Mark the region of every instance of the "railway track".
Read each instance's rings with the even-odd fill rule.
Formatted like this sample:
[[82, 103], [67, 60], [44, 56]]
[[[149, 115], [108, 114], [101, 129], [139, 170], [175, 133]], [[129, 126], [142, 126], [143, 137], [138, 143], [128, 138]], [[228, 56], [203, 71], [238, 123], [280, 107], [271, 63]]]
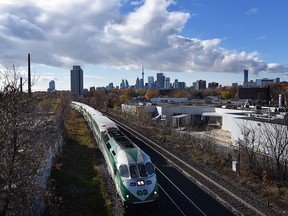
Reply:
[[[170, 165], [174, 167], [200, 188], [206, 192], [216, 200], [228, 209], [235, 215], [276, 215], [277, 213], [272, 209], [266, 209], [262, 206], [260, 210], [256, 207], [248, 202], [238, 195], [237, 188], [234, 188], [232, 192], [222, 185], [198, 170], [189, 164], [185, 161], [171, 153], [140, 133], [118, 121], [119, 120], [109, 117], [119, 125], [119, 127], [131, 134], [144, 143], [149, 146], [149, 148], [156, 152], [164, 158]], [[206, 215], [200, 208], [197, 215]], [[195, 205], [191, 200], [190, 205]], [[193, 207], [196, 209], [199, 207], [195, 206]], [[184, 192], [182, 196], [186, 196]], [[174, 205], [178, 205], [177, 201]], [[180, 209], [179, 212], [184, 211]], [[186, 215], [184, 212], [182, 215]]]
[[[163, 194], [164, 193], [174, 205], [177, 208], [179, 215], [197, 215], [206, 216], [206, 214], [198, 207], [196, 203], [193, 202], [177, 185], [158, 168], [156, 167], [158, 179], [163, 178], [161, 182], [166, 181], [165, 185], [169, 184], [168, 185], [169, 190], [165, 190], [163, 185], [163, 188], [160, 183], [159, 185], [158, 185]], [[173, 190], [170, 189], [173, 188]], [[180, 200], [181, 202], [178, 201]]]

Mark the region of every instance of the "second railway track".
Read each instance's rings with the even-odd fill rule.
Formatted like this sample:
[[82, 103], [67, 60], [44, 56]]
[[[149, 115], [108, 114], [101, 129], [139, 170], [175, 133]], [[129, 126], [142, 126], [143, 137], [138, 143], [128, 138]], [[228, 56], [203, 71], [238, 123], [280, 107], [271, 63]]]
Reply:
[[[109, 116], [112, 120], [116, 122], [120, 127], [140, 140], [148, 145], [150, 149], [154, 151], [163, 156], [168, 163], [175, 167], [190, 180], [193, 182], [228, 209], [235, 215], [278, 215], [274, 210], [267, 207], [263, 206], [255, 200], [252, 201], [256, 203], [256, 206], [252, 204], [238, 194], [238, 190], [236, 187], [228, 190], [224, 185], [217, 182], [189, 164], [180, 158], [171, 153], [148, 138], [144, 136], [138, 132], [124, 124], [120, 122], [116, 119]], [[260, 206], [260, 208], [256, 207]]]

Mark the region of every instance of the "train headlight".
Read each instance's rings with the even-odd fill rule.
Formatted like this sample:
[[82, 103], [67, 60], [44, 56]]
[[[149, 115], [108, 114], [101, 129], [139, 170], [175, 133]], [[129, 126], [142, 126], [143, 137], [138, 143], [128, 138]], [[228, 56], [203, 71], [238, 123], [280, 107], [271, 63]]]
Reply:
[[154, 192], [155, 197], [158, 193], [157, 191], [154, 191]]
[[140, 181], [137, 181], [137, 185], [140, 186], [144, 186], [145, 184], [146, 183], [142, 180], [138, 180]]
[[128, 200], [130, 196], [127, 194], [126, 197]]

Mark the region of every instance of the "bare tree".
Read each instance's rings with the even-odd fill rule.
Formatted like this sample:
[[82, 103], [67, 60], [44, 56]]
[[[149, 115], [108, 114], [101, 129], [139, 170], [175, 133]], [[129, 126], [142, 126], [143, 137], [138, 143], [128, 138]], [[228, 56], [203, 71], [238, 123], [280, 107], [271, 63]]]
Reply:
[[[279, 179], [283, 179], [288, 176], [287, 175], [287, 162], [286, 162], [288, 154], [288, 140], [287, 125], [273, 124], [266, 123], [262, 123], [260, 128], [260, 133], [262, 134], [261, 139], [264, 149], [265, 154], [270, 158], [272, 157], [274, 161], [272, 161], [271, 166], [272, 164], [272, 169], [274, 172], [273, 174]], [[273, 169], [274, 164], [276, 165], [276, 169]]]
[[61, 136], [54, 137], [58, 135], [57, 129], [54, 123], [49, 123], [50, 118], [46, 115], [40, 114], [37, 106], [38, 102], [38, 98], [27, 94], [20, 91], [18, 80], [21, 73], [14, 68], [11, 70], [0, 71], [3, 83], [2, 92], [0, 100], [0, 149], [0, 215], [40, 215], [39, 207], [43, 205], [43, 199], [45, 192], [45, 181], [48, 167], [51, 162], [51, 157], [52, 153], [55, 149], [55, 145], [51, 145], [50, 141], [60, 140]]
[[258, 134], [257, 136], [257, 132], [253, 126], [248, 122], [242, 122], [242, 124], [237, 126], [240, 128], [242, 139], [238, 140], [239, 149], [238, 147], [239, 153], [238, 151], [239, 156], [237, 157], [240, 157], [240, 151], [242, 150], [244, 154], [242, 155], [243, 159], [247, 158], [248, 166], [250, 171], [252, 172], [256, 170], [257, 160], [257, 152], [258, 154], [260, 150], [259, 141], [259, 137], [257, 141]]

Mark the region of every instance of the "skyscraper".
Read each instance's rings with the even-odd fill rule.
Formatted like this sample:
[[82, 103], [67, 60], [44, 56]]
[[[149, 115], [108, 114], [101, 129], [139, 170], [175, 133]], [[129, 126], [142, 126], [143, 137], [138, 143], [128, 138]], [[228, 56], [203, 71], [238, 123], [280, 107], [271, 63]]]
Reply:
[[157, 84], [158, 84], [157, 88], [164, 88], [164, 83], [165, 77], [163, 73], [157, 73]]
[[154, 87], [154, 77], [152, 76], [148, 76], [148, 88], [150, 89]]
[[71, 91], [73, 94], [82, 95], [83, 93], [83, 71], [80, 66], [73, 66], [73, 70], [70, 71], [71, 87]]
[[244, 69], [244, 83], [248, 83], [248, 70], [246, 69]]
[[126, 88], [124, 79], [122, 79], [122, 82], [120, 84], [120, 89], [125, 89]]
[[49, 83], [49, 88], [47, 90], [48, 92], [52, 92], [55, 91], [55, 81], [53, 80], [52, 79]]
[[135, 89], [139, 89], [140, 87], [140, 81], [139, 77], [137, 77], [135, 87]]
[[165, 89], [170, 89], [170, 77], [165, 77], [164, 86]]
[[175, 79], [175, 81], [173, 85], [173, 87], [174, 89], [178, 89], [179, 88], [179, 84], [178, 79]]

